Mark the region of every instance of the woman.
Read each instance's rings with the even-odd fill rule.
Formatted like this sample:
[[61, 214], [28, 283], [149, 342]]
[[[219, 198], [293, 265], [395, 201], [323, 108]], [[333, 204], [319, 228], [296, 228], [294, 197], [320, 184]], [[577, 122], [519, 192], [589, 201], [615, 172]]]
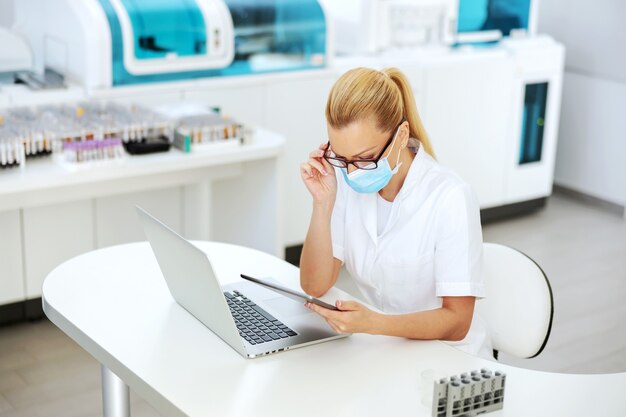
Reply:
[[335, 284], [343, 262], [368, 302], [383, 313], [375, 312], [354, 301], [336, 301], [337, 312], [308, 303], [307, 307], [319, 313], [336, 332], [390, 335], [418, 339], [436, 339], [448, 341], [469, 353], [491, 358], [491, 345], [484, 325], [474, 311], [475, 299], [485, 296], [482, 275], [482, 239], [479, 208], [469, 186], [450, 170], [439, 165], [418, 114], [411, 88], [405, 76], [396, 68], [381, 71], [358, 67], [345, 73], [331, 89], [325, 110], [329, 140], [311, 153], [309, 160], [301, 165], [301, 176], [313, 199], [313, 213], [301, 257], [301, 286], [310, 295], [319, 297]]

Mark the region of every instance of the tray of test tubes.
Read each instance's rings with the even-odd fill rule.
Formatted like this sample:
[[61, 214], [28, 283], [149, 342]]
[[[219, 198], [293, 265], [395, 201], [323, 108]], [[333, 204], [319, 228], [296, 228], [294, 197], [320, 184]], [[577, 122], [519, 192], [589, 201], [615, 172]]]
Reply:
[[254, 130], [249, 126], [245, 126], [228, 116], [222, 116], [220, 107], [212, 107], [202, 103], [185, 101], [153, 106], [151, 109], [174, 122], [175, 126], [173, 145], [184, 152], [202, 152], [225, 148], [238, 147], [252, 142], [254, 137]]
[[433, 390], [432, 417], [471, 417], [503, 408], [505, 387], [506, 375], [498, 370], [494, 373], [486, 369], [481, 370], [441, 379], [434, 382]]
[[0, 168], [7, 168], [24, 166], [25, 156], [25, 150], [22, 141], [7, 132], [3, 132], [0, 128]]
[[146, 145], [153, 141], [158, 141], [164, 145], [157, 148], [150, 146], [150, 151], [168, 151], [170, 146], [169, 139], [172, 135], [173, 127], [169, 121], [164, 119], [146, 108], [134, 105], [126, 106], [115, 103], [90, 102], [56, 110], [57, 120], [63, 126], [63, 130], [55, 135], [59, 139], [61, 151], [55, 153], [55, 158], [58, 163], [70, 169], [75, 169], [90, 166], [121, 162], [126, 158], [128, 153], [135, 154], [148, 152]]
[[0, 113], [0, 168], [23, 167], [27, 158], [50, 155], [52, 152], [52, 143], [41, 130], [42, 122], [38, 119], [38, 115], [31, 111], [5, 111]]
[[186, 152], [196, 152], [228, 147], [237, 147], [243, 143], [243, 126], [230, 118], [223, 117], [216, 113], [211, 114], [198, 115], [181, 118], [177, 121], [177, 125], [174, 136], [174, 146]]
[[92, 101], [70, 105], [50, 105], [30, 108], [26, 107], [11, 108], [0, 111], [0, 163], [2, 167], [24, 166], [27, 159], [39, 156], [53, 155], [54, 161], [72, 170], [95, 165], [104, 165], [111, 161], [119, 161], [125, 159], [128, 153], [135, 154], [169, 150], [174, 127], [171, 121], [144, 107], [133, 105], [125, 106], [117, 103]]
[[192, 152], [239, 146], [243, 143], [250, 143], [254, 136], [254, 130], [220, 114], [219, 109], [205, 106], [197, 106], [190, 111], [186, 103], [172, 103], [163, 109], [132, 105], [124, 105], [112, 102], [90, 101], [73, 104], [51, 105], [36, 107], [19, 107], [0, 110], [0, 166], [4, 168], [24, 166], [27, 159], [39, 156], [51, 155], [56, 163], [70, 170], [84, 169], [94, 166], [105, 166], [122, 162], [130, 155], [169, 151], [172, 145], [186, 152]]

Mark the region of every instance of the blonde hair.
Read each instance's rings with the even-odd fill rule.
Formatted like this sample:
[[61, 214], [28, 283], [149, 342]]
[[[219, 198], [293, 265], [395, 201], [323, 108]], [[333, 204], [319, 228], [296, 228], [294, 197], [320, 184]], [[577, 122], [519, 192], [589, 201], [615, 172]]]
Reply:
[[327, 122], [332, 128], [339, 129], [343, 128], [354, 122], [374, 118], [377, 126], [382, 131], [393, 131], [404, 117], [409, 123], [410, 136], [418, 139], [428, 154], [435, 157], [430, 141], [421, 121], [410, 85], [405, 75], [398, 68], [387, 68], [381, 71], [360, 67], [348, 71], [341, 76], [332, 87], [328, 97], [325, 113]]

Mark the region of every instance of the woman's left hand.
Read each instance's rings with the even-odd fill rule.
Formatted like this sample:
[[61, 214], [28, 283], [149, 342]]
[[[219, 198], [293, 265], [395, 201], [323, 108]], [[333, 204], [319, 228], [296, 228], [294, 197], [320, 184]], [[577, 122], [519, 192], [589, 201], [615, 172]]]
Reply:
[[379, 314], [369, 309], [360, 303], [355, 301], [343, 301], [337, 300], [335, 305], [340, 311], [330, 310], [312, 303], [306, 303], [305, 306], [314, 311], [323, 317], [333, 329], [336, 333], [372, 333], [374, 328], [374, 323]]

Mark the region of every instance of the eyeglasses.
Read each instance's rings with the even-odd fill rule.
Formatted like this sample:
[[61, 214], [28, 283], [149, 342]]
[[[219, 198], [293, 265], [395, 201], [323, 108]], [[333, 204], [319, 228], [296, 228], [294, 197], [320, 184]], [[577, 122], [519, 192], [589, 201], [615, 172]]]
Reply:
[[336, 156], [332, 150], [330, 150], [330, 140], [327, 145], [325, 153], [323, 157], [331, 165], [335, 167], [347, 169], [350, 164], [358, 169], [367, 170], [372, 170], [377, 168], [378, 162], [395, 137], [399, 128], [406, 119], [404, 117], [400, 123], [399, 123], [386, 143], [384, 147], [377, 157], [372, 159], [366, 159], [348, 160], [348, 159]]

